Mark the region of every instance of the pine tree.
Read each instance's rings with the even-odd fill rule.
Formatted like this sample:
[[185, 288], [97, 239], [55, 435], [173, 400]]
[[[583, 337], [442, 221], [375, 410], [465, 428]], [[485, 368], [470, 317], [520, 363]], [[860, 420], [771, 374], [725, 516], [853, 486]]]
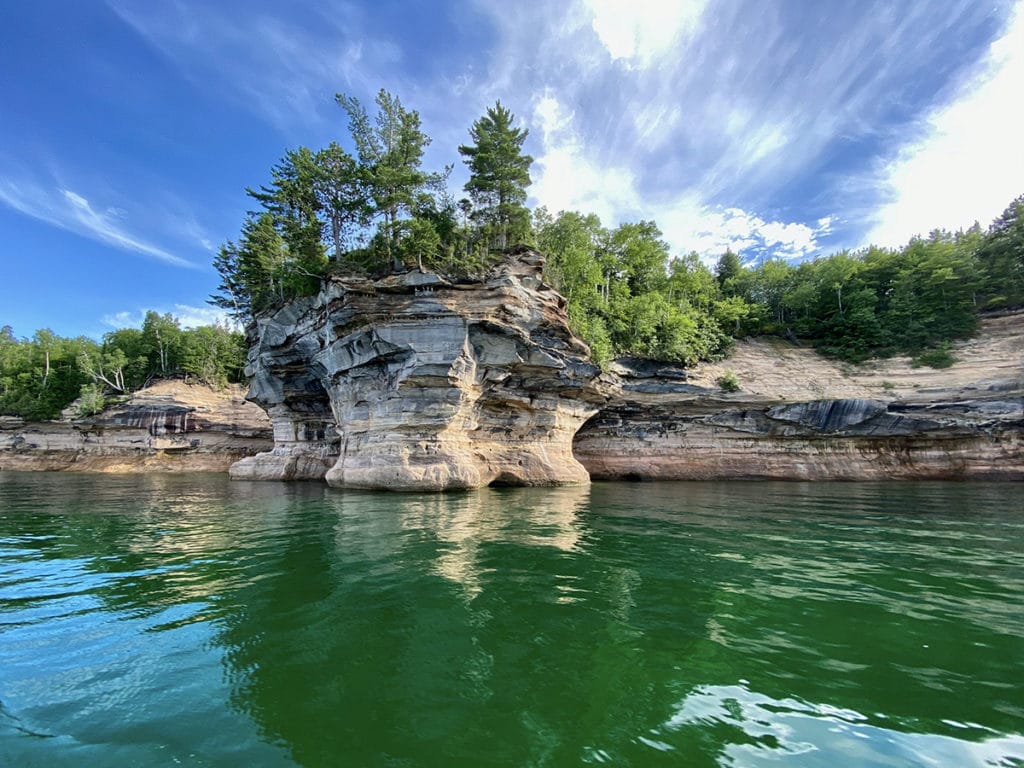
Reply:
[[398, 98], [381, 89], [376, 98], [378, 113], [373, 123], [358, 99], [337, 93], [336, 100], [349, 116], [349, 129], [356, 146], [361, 174], [371, 203], [370, 215], [382, 219], [379, 233], [395, 270], [400, 270], [399, 245], [404, 229], [402, 219], [411, 216], [418, 198], [437, 176], [421, 170], [422, 155], [432, 140], [421, 130], [418, 111], [405, 109]]
[[484, 116], [475, 121], [469, 132], [474, 144], [460, 146], [459, 151], [470, 170], [471, 176], [465, 187], [477, 208], [477, 214], [485, 223], [496, 226], [500, 248], [525, 237], [529, 231], [529, 213], [525, 206], [527, 197], [526, 188], [531, 182], [529, 170], [534, 158], [522, 153], [523, 144], [528, 135], [528, 129], [513, 127], [514, 115], [498, 101], [493, 107], [489, 107]]

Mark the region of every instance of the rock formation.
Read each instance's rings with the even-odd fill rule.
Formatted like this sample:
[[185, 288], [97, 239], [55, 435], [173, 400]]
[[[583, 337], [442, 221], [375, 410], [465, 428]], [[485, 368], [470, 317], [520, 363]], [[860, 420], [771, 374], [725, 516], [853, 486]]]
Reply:
[[[647, 362], [622, 361], [614, 367], [618, 377], [608, 405], [582, 428], [575, 439], [575, 454], [595, 479], [827, 479], [933, 478], [1024, 479], [1024, 315], [987, 319], [978, 338], [957, 345], [958, 364], [947, 370], [914, 368], [908, 359], [879, 360], [862, 367], [838, 364], [781, 340], [742, 341], [731, 360], [686, 371]], [[715, 387], [713, 380], [728, 368], [736, 373], [744, 386], [741, 392], [728, 394]]]
[[324, 478], [331, 485], [352, 488], [427, 491], [500, 485], [555, 485], [587, 482], [588, 474], [572, 454], [572, 437], [605, 399], [597, 382], [600, 370], [587, 361], [588, 349], [569, 330], [562, 297], [541, 282], [542, 256], [523, 250], [497, 266], [481, 281], [454, 284], [435, 274], [415, 271], [379, 279], [332, 278], [317, 296], [292, 302], [272, 316], [259, 319], [247, 366], [251, 384], [249, 398], [266, 409], [274, 425], [275, 449], [237, 462], [230, 471], [233, 478], [263, 479]]
[[[1024, 478], [1022, 353], [1024, 317], [987, 320], [981, 336], [956, 348], [961, 363], [945, 371], [912, 368], [908, 360], [877, 361], [863, 368], [838, 364], [780, 339], [741, 341], [729, 362], [686, 369], [645, 360], [619, 360], [606, 375], [587, 362], [587, 348], [568, 330], [563, 299], [541, 282], [542, 256], [526, 250], [497, 266], [485, 279], [456, 285], [435, 274], [414, 271], [381, 279], [332, 278], [317, 296], [295, 301], [258, 323], [248, 362], [251, 399], [266, 409], [273, 424], [275, 448], [234, 464], [231, 477], [255, 479], [321, 479], [340, 487], [420, 491], [481, 487], [492, 484], [549, 485], [585, 482], [588, 478], [723, 479]], [[743, 391], [726, 394], [713, 382], [729, 366], [738, 374]]]
[[121, 472], [144, 471], [179, 472], [211, 471], [222, 472], [239, 459], [266, 449], [272, 445], [270, 425], [262, 410], [244, 400], [242, 391], [236, 386], [218, 390], [177, 380], [164, 380], [137, 392], [125, 401], [110, 407], [95, 416], [79, 419], [68, 413], [62, 421], [30, 423], [11, 417], [0, 417], [0, 470], [64, 470]]

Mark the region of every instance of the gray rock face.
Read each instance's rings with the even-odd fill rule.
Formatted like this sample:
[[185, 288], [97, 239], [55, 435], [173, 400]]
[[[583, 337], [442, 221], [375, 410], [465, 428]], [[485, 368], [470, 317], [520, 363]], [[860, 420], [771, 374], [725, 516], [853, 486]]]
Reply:
[[416, 491], [473, 488], [490, 484], [545, 485], [588, 482], [587, 472], [572, 455], [572, 437], [605, 399], [597, 384], [599, 369], [587, 362], [588, 350], [568, 329], [563, 299], [541, 282], [542, 256], [524, 251], [497, 266], [482, 282], [456, 286], [431, 273], [412, 272], [381, 279], [333, 279], [317, 296], [293, 302], [273, 316], [260, 319], [249, 358], [250, 399], [265, 408], [274, 425], [275, 449], [232, 466], [231, 477], [268, 479], [325, 478], [329, 484], [345, 487]]
[[839, 399], [777, 404], [739, 396], [727, 398], [714, 391], [669, 394], [648, 386], [641, 390], [628, 385], [576, 435], [575, 454], [595, 478], [708, 479], [810, 479], [959, 478], [1024, 479], [1024, 415], [1020, 400], [987, 400], [921, 403], [912, 405], [868, 399]]
[[726, 393], [711, 385], [724, 369], [715, 363], [689, 370], [648, 360], [621, 359], [604, 375], [587, 362], [587, 348], [568, 331], [563, 299], [541, 282], [542, 257], [528, 251], [508, 260], [480, 281], [455, 285], [432, 273], [411, 272], [382, 279], [334, 279], [316, 296], [293, 303], [259, 322], [247, 369], [251, 383], [250, 398], [266, 410], [273, 424], [274, 449], [238, 462], [230, 469], [233, 477], [264, 479], [323, 479], [337, 486], [417, 491], [470, 488], [493, 484], [570, 484], [593, 478], [745, 479], [1024, 478], [1024, 386], [1020, 363], [1024, 336], [1004, 322], [992, 339], [971, 340], [963, 364], [929, 378], [884, 361], [885, 377], [872, 384], [870, 371], [847, 372], [809, 350], [759, 340], [733, 359], [746, 392]]

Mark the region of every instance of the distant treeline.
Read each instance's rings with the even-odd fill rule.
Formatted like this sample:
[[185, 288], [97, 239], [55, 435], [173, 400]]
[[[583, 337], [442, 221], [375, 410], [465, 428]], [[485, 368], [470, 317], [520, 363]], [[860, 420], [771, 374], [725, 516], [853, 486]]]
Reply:
[[271, 171], [270, 183], [248, 193], [259, 205], [244, 221], [239, 239], [225, 243], [214, 262], [222, 281], [211, 302], [226, 309], [244, 324], [297, 296], [315, 293], [328, 273], [379, 274], [419, 266], [457, 277], [480, 274], [510, 247], [527, 244], [547, 254], [547, 279], [567, 297], [571, 325], [589, 344], [598, 362], [626, 353], [688, 363], [723, 356], [736, 336], [776, 333], [815, 344], [823, 353], [855, 361], [874, 355], [910, 353], [926, 364], [950, 363], [946, 345], [975, 331], [980, 310], [1024, 305], [1024, 196], [1017, 198], [991, 226], [954, 233], [938, 230], [899, 249], [869, 248], [793, 264], [774, 259], [746, 268], [739, 255], [726, 251], [711, 269], [695, 254], [673, 257], [654, 221], [639, 221], [606, 230], [596, 216], [575, 212], [530, 211], [525, 205], [532, 158], [522, 152], [528, 132], [499, 101], [469, 127], [470, 143], [457, 148], [471, 175], [459, 200], [446, 186], [452, 165], [437, 171], [424, 171], [420, 161], [431, 140], [421, 129], [419, 114], [382, 89], [372, 118], [356, 99], [339, 94], [336, 100], [347, 116], [353, 156], [336, 143], [315, 151], [304, 147], [289, 151]]
[[184, 329], [173, 315], [147, 312], [141, 329], [123, 328], [107, 333], [100, 344], [87, 337], [64, 338], [46, 330], [37, 331], [31, 338], [15, 339], [9, 325], [0, 329], [0, 414], [21, 416], [32, 421], [57, 418], [63, 409], [80, 397], [78, 415], [90, 415], [101, 410], [110, 398], [129, 394], [153, 378], [181, 375], [216, 386], [241, 380], [246, 352], [244, 335], [216, 325]]
[[603, 229], [596, 217], [564, 212], [553, 218], [542, 210], [534, 215], [536, 243], [549, 255], [548, 278], [568, 298], [570, 316], [577, 331], [590, 343], [596, 359], [632, 354], [690, 363], [723, 355], [734, 337], [774, 334], [813, 343], [822, 353], [850, 361], [906, 353], [929, 365], [949, 364], [948, 343], [975, 332], [981, 310], [1024, 306], [1024, 197], [1017, 198], [985, 232], [979, 225], [957, 233], [937, 230], [898, 249], [869, 248], [795, 263], [774, 259], [746, 268], [737, 254], [726, 251], [712, 270], [694, 254], [673, 259], [654, 222], [623, 225], [613, 230]]

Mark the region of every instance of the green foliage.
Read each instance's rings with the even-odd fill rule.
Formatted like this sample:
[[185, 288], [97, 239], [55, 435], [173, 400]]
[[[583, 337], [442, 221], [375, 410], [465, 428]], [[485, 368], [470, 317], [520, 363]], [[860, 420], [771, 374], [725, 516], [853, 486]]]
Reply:
[[0, 413], [21, 416], [31, 420], [46, 420], [58, 417], [61, 410], [77, 397], [82, 386], [89, 380], [79, 369], [77, 361], [80, 354], [93, 352], [97, 346], [94, 342], [83, 337], [72, 339], [59, 337], [47, 329], [38, 331], [31, 339], [16, 340], [9, 326], [0, 330]]
[[531, 182], [529, 170], [534, 158], [522, 153], [523, 144], [529, 133], [527, 129], [513, 127], [514, 115], [498, 101], [493, 107], [488, 107], [485, 115], [475, 121], [469, 132], [473, 141], [472, 145], [462, 145], [458, 149], [470, 171], [470, 177], [465, 187], [476, 207], [474, 215], [477, 222], [494, 229], [498, 246], [502, 248], [525, 241], [529, 234], [530, 215], [525, 206], [527, 197], [526, 188]]
[[980, 289], [984, 305], [988, 308], [1017, 307], [1024, 305], [1024, 194], [1013, 201], [993, 223], [987, 235], [979, 238], [980, 242], [977, 257], [986, 279]]
[[398, 251], [403, 232], [402, 219], [410, 216], [420, 197], [431, 184], [440, 184], [442, 175], [427, 173], [421, 169], [423, 153], [432, 140], [421, 130], [419, 112], [404, 107], [398, 97], [381, 89], [376, 98], [377, 114], [373, 122], [357, 98], [337, 94], [336, 101], [345, 111], [349, 119], [349, 129], [357, 150], [359, 161], [359, 173], [367, 194], [366, 207], [369, 217], [380, 221], [379, 229], [386, 254], [391, 257], [394, 270], [402, 269]]
[[47, 330], [38, 331], [31, 339], [15, 339], [9, 326], [0, 330], [0, 414], [18, 415], [30, 420], [56, 419], [62, 410], [79, 397], [79, 415], [90, 415], [101, 410], [109, 394], [122, 395], [141, 387], [153, 377], [185, 374], [214, 385], [242, 380], [246, 346], [243, 335], [219, 326], [207, 326], [183, 330], [175, 317], [148, 312], [141, 329], [118, 329], [105, 335], [101, 344], [84, 337], [62, 338]]
[[590, 345], [594, 359], [603, 363], [617, 355], [634, 355], [687, 363], [721, 356], [731, 341], [716, 318], [707, 311], [721, 298], [718, 286], [709, 270], [694, 256], [674, 261], [669, 274], [667, 245], [653, 222], [626, 223], [613, 230], [605, 230], [596, 216], [564, 211], [554, 218], [543, 208], [534, 215], [538, 247], [548, 255], [545, 278], [567, 298], [571, 328]]
[[720, 257], [717, 263], [715, 272], [720, 288], [728, 295], [732, 295], [736, 280], [740, 278], [744, 270], [738, 255], [731, 251], [731, 249], [727, 249], [725, 253]]
[[951, 367], [957, 361], [953, 355], [948, 344], [944, 344], [936, 348], [928, 350], [916, 356], [912, 362], [913, 368], [925, 366], [940, 369]]
[[78, 417], [87, 417], [101, 412], [105, 406], [106, 400], [103, 387], [96, 383], [90, 383], [82, 386], [79, 397], [77, 413]]
[[726, 392], [736, 392], [740, 391], [741, 387], [739, 380], [735, 373], [730, 369], [726, 369], [721, 376], [717, 378], [716, 382], [721, 389]]
[[184, 332], [181, 353], [181, 372], [213, 386], [223, 386], [230, 382], [237, 382], [243, 380], [243, 371], [247, 349], [244, 336], [220, 326], [202, 326]]
[[784, 333], [811, 341], [825, 354], [856, 362], [875, 356], [897, 353], [915, 355], [950, 340], [969, 337], [977, 328], [978, 312], [992, 297], [1002, 296], [1000, 303], [1009, 299], [996, 291], [1005, 283], [1005, 262], [985, 263], [981, 255], [1002, 230], [996, 224], [986, 237], [977, 226], [955, 234], [937, 230], [925, 238], [915, 238], [902, 249], [891, 250], [872, 247], [854, 253], [844, 252], [795, 265], [769, 260], [756, 269], [744, 270], [729, 283], [750, 309], [736, 322], [732, 332], [761, 333]]

